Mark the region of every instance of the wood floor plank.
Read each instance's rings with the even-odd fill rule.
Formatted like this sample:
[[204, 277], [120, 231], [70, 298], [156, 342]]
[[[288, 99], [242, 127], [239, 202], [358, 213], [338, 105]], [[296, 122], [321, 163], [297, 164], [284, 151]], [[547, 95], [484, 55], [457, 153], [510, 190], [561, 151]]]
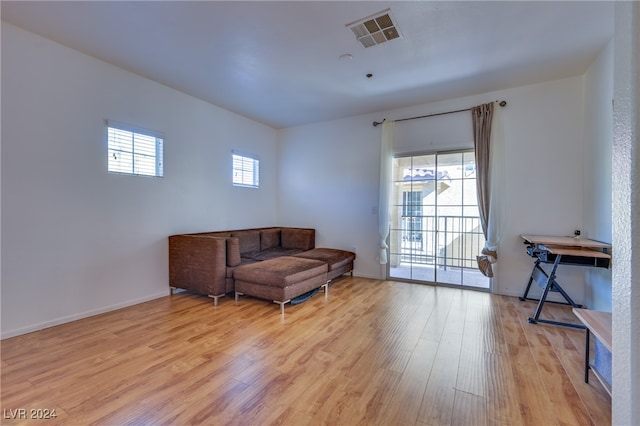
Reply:
[[483, 426], [487, 425], [487, 421], [485, 399], [480, 396], [457, 390], [456, 389], [454, 399], [454, 405], [453, 416], [451, 424], [456, 425]]
[[565, 370], [562, 363], [558, 358], [549, 341], [544, 334], [535, 334], [530, 334], [531, 344], [531, 351], [539, 367], [538, 370], [547, 392], [550, 397], [551, 403], [554, 408], [554, 412], [558, 421], [564, 424], [590, 424], [590, 418], [577, 392]]
[[489, 354], [483, 343], [483, 326], [475, 324], [467, 324], [464, 330], [461, 348], [457, 378], [455, 386], [457, 390], [483, 397], [485, 396], [486, 382], [486, 360]]
[[437, 352], [431, 369], [418, 416], [418, 421], [424, 424], [435, 425], [442, 425], [451, 423], [455, 393], [455, 386], [458, 374], [459, 367], [460, 353], [462, 345], [462, 333], [450, 333], [443, 337], [438, 346]]
[[507, 426], [524, 424], [521, 413], [521, 407], [517, 392], [512, 391], [512, 387], [515, 380], [513, 373], [514, 369], [510, 355], [501, 353], [488, 354], [486, 361], [487, 376], [485, 395], [487, 423], [493, 425], [502, 425]]
[[436, 342], [421, 339], [417, 344], [407, 365], [398, 383], [397, 387], [384, 412], [384, 416], [381, 419], [382, 423], [393, 424], [414, 424], [418, 418], [425, 391], [429, 378], [429, 374], [432, 370], [433, 363], [439, 346]]
[[437, 302], [431, 314], [429, 319], [422, 332], [421, 338], [438, 342], [441, 340], [448, 320], [451, 319], [458, 320], [448, 316], [454, 299], [455, 291], [447, 288], [436, 288], [433, 293], [433, 297]]
[[[55, 408], [58, 416], [46, 425], [195, 424], [237, 425], [256, 424], [301, 425], [331, 424], [350, 425], [417, 425], [486, 424], [497, 425], [584, 424], [605, 425], [611, 423], [611, 400], [597, 380], [583, 382], [584, 335], [581, 331], [527, 323], [535, 305], [514, 298], [458, 289], [345, 276], [331, 282], [328, 296], [319, 293], [301, 305], [286, 305], [284, 317], [273, 302], [247, 297], [222, 299], [216, 307], [209, 298], [184, 292], [0, 342], [1, 370], [0, 408], [5, 412], [25, 408]], [[550, 306], [545, 312], [546, 316], [568, 321], [572, 314], [563, 307]], [[46, 424], [22, 419], [3, 419], [2, 425]]]
[[509, 354], [512, 360], [512, 374], [515, 382], [514, 386], [510, 387], [510, 391], [516, 392], [520, 406], [521, 416], [523, 424], [530, 425], [555, 424], [555, 415], [552, 409], [551, 396], [547, 394], [546, 389], [539, 375], [538, 366], [533, 358], [529, 347], [515, 346], [509, 345]]
[[[611, 397], [599, 381], [592, 376], [590, 378], [589, 383], [585, 383], [583, 378], [584, 370], [585, 336], [584, 331], [567, 328], [556, 327], [554, 328], [549, 327], [545, 329], [545, 334], [562, 365], [572, 385], [582, 401], [584, 406], [590, 417], [592, 424], [596, 425], [607, 424], [610, 420], [611, 413], [610, 408]], [[575, 350], [565, 349], [570, 344]]]

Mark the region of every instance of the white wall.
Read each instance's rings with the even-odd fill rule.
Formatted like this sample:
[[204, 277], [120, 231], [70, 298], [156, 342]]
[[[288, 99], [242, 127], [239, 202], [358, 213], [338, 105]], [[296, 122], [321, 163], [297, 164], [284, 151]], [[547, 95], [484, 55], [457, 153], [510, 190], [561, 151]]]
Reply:
[[640, 240], [640, 164], [640, 73], [640, 2], [617, 2], [615, 20], [614, 59], [614, 134], [612, 151], [613, 171], [613, 193], [612, 197], [613, 211], [613, 242], [614, 258], [612, 279], [613, 285], [612, 305], [613, 333], [612, 424], [617, 425], [640, 425], [640, 326]]
[[[611, 156], [613, 132], [613, 42], [610, 42], [585, 73], [584, 81], [585, 91], [585, 109], [583, 211], [584, 215], [583, 231], [584, 237], [610, 243], [612, 242], [612, 167]], [[592, 309], [611, 312], [611, 269], [595, 268], [585, 268], [586, 290], [586, 306]]]
[[357, 256], [354, 273], [360, 276], [375, 278], [380, 277], [380, 267], [376, 258], [377, 234], [377, 217], [374, 210], [378, 205], [379, 153], [379, 130], [370, 125], [374, 118], [363, 116], [280, 130], [279, 215], [281, 222], [291, 226], [310, 226], [316, 228], [316, 246], [330, 247], [354, 250]]
[[413, 153], [424, 151], [431, 151], [473, 148], [473, 126], [469, 111], [455, 113], [432, 117], [427, 119], [410, 120], [396, 123], [394, 138], [394, 154]]
[[[283, 223], [314, 224], [322, 243], [357, 248], [355, 275], [380, 278], [382, 274], [377, 258], [377, 218], [371, 209], [378, 204], [379, 154], [380, 127], [374, 128], [371, 123], [383, 118], [394, 119], [460, 109], [499, 99], [505, 99], [509, 104], [503, 111], [505, 127], [508, 216], [505, 220], [501, 256], [494, 281], [495, 292], [521, 296], [533, 262], [526, 254], [520, 233], [572, 235], [574, 229], [582, 227], [582, 168], [584, 125], [582, 76], [561, 80], [442, 102], [286, 129], [280, 133], [281, 171], [279, 180], [280, 194], [280, 218]], [[407, 146], [418, 151], [472, 146], [472, 141], [463, 141], [457, 136], [445, 141], [432, 138], [450, 133], [452, 126], [469, 127], [469, 115], [456, 114], [441, 120], [433, 118], [397, 123], [398, 128], [408, 123], [412, 130], [399, 129], [398, 134], [404, 133]], [[579, 304], [584, 299], [583, 268], [568, 266], [559, 271], [558, 280]], [[426, 136], [423, 147], [416, 144], [415, 134], [422, 125]], [[406, 146], [398, 150], [406, 151]]]
[[[167, 236], [176, 233], [272, 225], [277, 225], [277, 135], [275, 130], [39, 37], [8, 24], [2, 23], [2, 268], [1, 298], [2, 338], [168, 294]], [[163, 179], [113, 175], [106, 173], [106, 118], [166, 133]], [[257, 190], [231, 187], [231, 152], [232, 148], [258, 155], [261, 161], [261, 188]]]

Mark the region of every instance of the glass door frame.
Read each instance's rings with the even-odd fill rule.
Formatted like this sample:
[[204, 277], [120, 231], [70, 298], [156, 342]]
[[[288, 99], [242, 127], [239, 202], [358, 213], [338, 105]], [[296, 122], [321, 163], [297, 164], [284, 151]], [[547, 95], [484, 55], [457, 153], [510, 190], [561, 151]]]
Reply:
[[[470, 274], [481, 273], [473, 267], [466, 267], [464, 262], [469, 263], [467, 258], [463, 256], [458, 259], [460, 267], [460, 283], [449, 283], [440, 281], [438, 275], [438, 269], [442, 268], [446, 269], [448, 265], [445, 257], [443, 266], [439, 264], [442, 258], [437, 249], [440, 239], [444, 236], [438, 226], [440, 219], [446, 219], [448, 215], [441, 215], [439, 207], [439, 197], [441, 177], [445, 171], [439, 168], [442, 155], [461, 154], [462, 175], [466, 173], [465, 154], [474, 154], [474, 148], [464, 148], [460, 149], [413, 152], [395, 154], [393, 159], [394, 163], [392, 178], [393, 192], [390, 209], [400, 209], [396, 212], [391, 214], [391, 220], [389, 234], [387, 241], [389, 248], [389, 261], [386, 267], [387, 277], [391, 280], [421, 283], [458, 288], [465, 288], [488, 292], [492, 292], [493, 280], [487, 279], [488, 285], [478, 286], [465, 284], [465, 270]], [[411, 229], [407, 230], [401, 222], [415, 223], [415, 217], [406, 217], [398, 211], [411, 210], [418, 210], [413, 206], [404, 205], [405, 194], [420, 192], [419, 188], [413, 188], [414, 181], [412, 176], [410, 180], [409, 189], [401, 192], [402, 204], [398, 204], [398, 193], [395, 188], [403, 182], [395, 178], [397, 175], [395, 163], [397, 159], [410, 158], [410, 167], [413, 174], [414, 170], [413, 158], [424, 156], [434, 156], [433, 170], [421, 169], [419, 170], [433, 173], [432, 181], [434, 185], [433, 192], [435, 193], [433, 204], [428, 206], [434, 211], [432, 221], [433, 229], [429, 229], [429, 217], [423, 213], [420, 229], [421, 237], [419, 242], [423, 248], [423, 244], [434, 245], [432, 256], [433, 260], [433, 271], [429, 279], [418, 279], [413, 274], [413, 268], [416, 263], [415, 259], [421, 256], [427, 260], [429, 256], [422, 256], [419, 252], [414, 251], [413, 242], [415, 232]], [[475, 232], [467, 230], [467, 218], [464, 214], [465, 206], [471, 206], [475, 204], [466, 204], [462, 194], [462, 198], [458, 206], [461, 212], [458, 219], [464, 228], [458, 233], [465, 239], [469, 238], [479, 240], [484, 244], [484, 236]], [[409, 256], [409, 265], [411, 269], [409, 277], [392, 277], [392, 264], [397, 262], [399, 266], [407, 255]], [[392, 238], [398, 239], [398, 232], [402, 234], [402, 240], [392, 245]], [[467, 177], [454, 178], [463, 185]], [[411, 240], [407, 243], [404, 238], [405, 234], [411, 236]], [[475, 164], [475, 155], [471, 164]], [[406, 244], [410, 245], [407, 250], [405, 251]], [[475, 185], [472, 193], [476, 194]], [[424, 183], [428, 178], [422, 178]], [[469, 218], [475, 219], [475, 215]], [[421, 206], [420, 211], [425, 207]], [[402, 246], [399, 250], [398, 245]]]

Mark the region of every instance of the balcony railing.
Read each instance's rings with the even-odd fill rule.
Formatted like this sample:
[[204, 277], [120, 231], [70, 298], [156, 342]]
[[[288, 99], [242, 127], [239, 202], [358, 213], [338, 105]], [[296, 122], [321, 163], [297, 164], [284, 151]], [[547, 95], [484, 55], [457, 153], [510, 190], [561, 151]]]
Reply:
[[390, 236], [392, 263], [408, 263], [433, 265], [444, 269], [448, 267], [465, 268], [476, 268], [476, 257], [485, 245], [485, 239], [482, 231], [479, 216], [404, 216], [401, 221], [399, 229], [391, 229]]

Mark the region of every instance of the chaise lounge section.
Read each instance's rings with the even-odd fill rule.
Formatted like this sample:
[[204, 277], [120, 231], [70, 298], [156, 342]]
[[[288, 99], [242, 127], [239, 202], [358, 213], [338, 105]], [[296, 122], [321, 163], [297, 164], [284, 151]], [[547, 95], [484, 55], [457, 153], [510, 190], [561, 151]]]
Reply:
[[328, 282], [327, 278], [328, 264], [322, 261], [288, 256], [283, 256], [277, 258], [244, 266], [234, 271], [235, 285], [235, 299], [238, 300], [238, 296], [245, 294], [264, 299], [272, 300], [280, 305], [282, 315], [284, 312], [284, 305], [294, 298], [322, 286], [327, 293]]
[[296, 257], [322, 261], [328, 265], [328, 274], [327, 279], [330, 281], [346, 273], [353, 273], [353, 263], [356, 256], [353, 252], [344, 250], [329, 248], [316, 248], [294, 255]]

